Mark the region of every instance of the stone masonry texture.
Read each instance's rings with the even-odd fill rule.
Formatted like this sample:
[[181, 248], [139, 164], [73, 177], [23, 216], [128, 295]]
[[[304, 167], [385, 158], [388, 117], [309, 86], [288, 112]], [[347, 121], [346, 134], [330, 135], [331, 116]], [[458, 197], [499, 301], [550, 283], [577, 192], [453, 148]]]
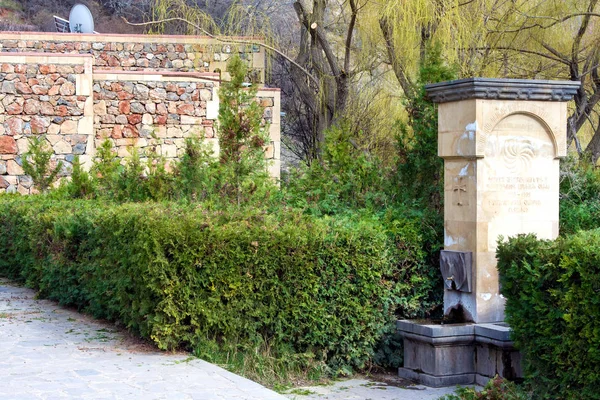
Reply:
[[89, 139], [88, 135], [80, 134], [79, 125], [84, 119], [85, 104], [90, 99], [89, 95], [77, 95], [76, 90], [77, 76], [84, 73], [84, 66], [68, 64], [59, 65], [10, 63], [4, 62], [0, 64], [0, 124], [0, 183], [0, 191], [17, 191], [23, 194], [30, 193], [32, 182], [23, 172], [21, 155], [28, 149], [28, 138], [32, 136], [44, 135], [55, 154], [54, 161], [62, 160], [64, 166], [61, 174], [66, 174], [75, 155], [82, 155], [86, 153]]
[[[265, 58], [264, 50], [257, 44], [238, 44], [221, 42], [207, 37], [173, 36], [130, 35], [105, 35], [26, 33], [13, 34], [5, 32], [0, 41], [0, 52], [21, 52], [87, 54], [94, 56], [94, 66], [98, 68], [131, 71], [149, 71], [210, 72], [225, 71], [226, 64], [230, 57], [236, 53], [249, 63], [252, 79], [257, 82], [264, 82]], [[250, 38], [237, 38], [244, 42]]]
[[[251, 69], [250, 80], [261, 83], [264, 78], [264, 51], [257, 45], [239, 45], [223, 44], [207, 38], [176, 36], [89, 35], [3, 32], [0, 36], [0, 192], [28, 194], [35, 192], [31, 179], [22, 170], [22, 156], [27, 152], [29, 139], [34, 136], [42, 136], [54, 153], [52, 163], [63, 162], [60, 177], [69, 176], [76, 155], [88, 169], [92, 164], [97, 147], [105, 140], [110, 140], [118, 156], [124, 160], [135, 146], [143, 160], [150, 152], [163, 156], [170, 165], [182, 155], [186, 136], [198, 136], [211, 144], [216, 155], [219, 151], [217, 126], [219, 102], [218, 93], [221, 77], [228, 78], [225, 69], [227, 60], [236, 52], [249, 62]], [[257, 95], [257, 100], [264, 109], [264, 126], [269, 128], [270, 140], [265, 147], [265, 157], [270, 160], [269, 173], [277, 179], [280, 173], [280, 93], [278, 89], [262, 88]]]

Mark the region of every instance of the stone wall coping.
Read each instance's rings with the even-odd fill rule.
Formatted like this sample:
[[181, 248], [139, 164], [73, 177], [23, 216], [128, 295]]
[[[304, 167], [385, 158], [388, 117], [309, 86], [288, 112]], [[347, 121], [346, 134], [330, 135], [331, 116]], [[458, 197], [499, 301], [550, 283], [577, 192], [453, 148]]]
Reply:
[[399, 320], [397, 323], [397, 329], [404, 334], [408, 334], [422, 336], [430, 338], [461, 337], [474, 335], [483, 338], [499, 342], [512, 342], [510, 337], [511, 329], [506, 323], [482, 323], [446, 324], [442, 325], [412, 320]]
[[259, 45], [264, 41], [264, 37], [240, 36], [227, 36], [227, 41], [221, 40], [207, 36], [175, 35], [158, 35], [136, 34], [112, 34], [108, 33], [90, 34], [68, 33], [44, 32], [23, 32], [0, 32], [0, 40], [28, 40], [49, 41], [53, 40], [60, 41], [97, 42], [119, 42], [164, 43], [171, 44], [176, 43], [203, 44], [207, 42], [217, 42], [225, 44], [252, 44], [250, 43], [233, 43], [228, 40], [252, 41]]
[[397, 329], [402, 332], [406, 332], [418, 335], [434, 338], [464, 336], [471, 336], [475, 334], [474, 325], [473, 323], [455, 324], [444, 324], [422, 323], [411, 320], [399, 320], [397, 323]]
[[92, 59], [94, 57], [92, 54], [80, 53], [75, 54], [67, 53], [60, 53], [38, 52], [0, 52], [0, 57], [23, 57], [32, 56], [46, 58], [52, 57], [63, 58], [88, 58]]
[[507, 79], [484, 78], [470, 78], [466, 79], [444, 82], [429, 85], [425, 87], [428, 97], [435, 103], [442, 103], [473, 99], [512, 100], [551, 101], [563, 102], [570, 101], [578, 91], [580, 87], [580, 82], [569, 81]]
[[504, 351], [519, 351], [515, 347], [513, 341], [509, 340], [500, 340], [484, 336], [476, 335], [476, 344], [480, 346], [486, 345], [489, 346], [491, 345]]
[[435, 336], [423, 335], [402, 331], [401, 333], [403, 338], [410, 341], [426, 343], [433, 346], [447, 346], [451, 345], [458, 346], [469, 346], [474, 344], [477, 336], [473, 333], [466, 335]]
[[138, 79], [145, 80], [160, 80], [160, 78], [172, 78], [176, 80], [195, 79], [207, 81], [220, 82], [219, 75], [218, 73], [189, 72], [167, 71], [159, 71], [143, 70], [139, 71], [125, 70], [94, 70], [94, 80], [116, 80], [120, 79], [125, 80], [134, 80]]
[[479, 324], [475, 325], [475, 332], [478, 336], [487, 338], [492, 339], [503, 342], [511, 342], [510, 334], [511, 330], [509, 326], [502, 324], [486, 323], [484, 324]]
[[218, 77], [221, 75], [219, 73], [211, 72], [186, 72], [158, 70], [121, 70], [111, 69], [107, 70], [101, 69], [97, 69], [93, 72], [96, 74], [112, 74], [135, 75], [153, 75], [172, 76], [195, 77], [199, 76], [202, 77]]
[[27, 52], [0, 52], [0, 62], [14, 63], [19, 64], [67, 64], [86, 65], [86, 73], [91, 70], [94, 57], [90, 54], [69, 54], [49, 53]]
[[[219, 77], [220, 73], [205, 72], [207, 73], [197, 72], [158, 71], [136, 71], [128, 70], [124, 71], [120, 70], [94, 70], [93, 75], [94, 81], [99, 80], [145, 80], [149, 81], [154, 80], [160, 80], [161, 77], [168, 78], [172, 78], [178, 81], [183, 81], [187, 79], [195, 79], [220, 83], [223, 82]], [[277, 93], [281, 93], [281, 88], [275, 88], [259, 87], [257, 90], [257, 95], [274, 92]], [[2, 55], [0, 52], [0, 58]]]
[[263, 87], [258, 89], [258, 93], [263, 92], [281, 92], [281, 88], [271, 88]]

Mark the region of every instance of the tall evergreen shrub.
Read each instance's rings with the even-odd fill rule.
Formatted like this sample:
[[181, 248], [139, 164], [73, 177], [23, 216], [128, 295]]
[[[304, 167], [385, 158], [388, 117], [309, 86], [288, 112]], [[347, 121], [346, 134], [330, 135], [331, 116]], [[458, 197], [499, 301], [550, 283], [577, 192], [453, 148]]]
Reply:
[[22, 163], [23, 171], [32, 178], [34, 186], [40, 191], [45, 193], [57, 179], [63, 167], [63, 161], [58, 161], [55, 166], [52, 166], [52, 156], [54, 153], [44, 136], [36, 136], [29, 138], [29, 148], [22, 158]]
[[598, 323], [600, 316], [600, 230], [596, 229], [559, 238], [555, 241], [537, 240], [534, 235], [521, 235], [499, 244], [497, 254], [502, 293], [506, 298], [506, 321], [510, 324], [515, 344], [523, 354], [526, 380], [533, 390], [536, 399], [600, 399], [600, 327]]
[[235, 56], [229, 61], [227, 69], [231, 76], [231, 80], [223, 83], [219, 91], [221, 106], [219, 112], [218, 126], [219, 146], [219, 159], [222, 166], [220, 173], [225, 175], [225, 181], [222, 187], [223, 194], [231, 198], [239, 205], [256, 191], [264, 188], [268, 179], [267, 164], [264, 153], [264, 148], [267, 143], [268, 135], [268, 129], [262, 123], [264, 110], [256, 100], [257, 89], [253, 86], [247, 86], [244, 81], [248, 71], [247, 65], [239, 56]]

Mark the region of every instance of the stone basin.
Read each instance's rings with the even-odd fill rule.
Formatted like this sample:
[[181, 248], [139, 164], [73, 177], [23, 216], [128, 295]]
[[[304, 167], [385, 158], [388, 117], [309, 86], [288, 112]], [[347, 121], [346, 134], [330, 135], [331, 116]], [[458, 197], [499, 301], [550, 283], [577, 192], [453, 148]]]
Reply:
[[497, 375], [513, 380], [522, 379], [521, 354], [515, 349], [510, 337], [510, 327], [505, 323], [465, 323], [443, 324], [438, 322], [423, 320], [399, 320], [396, 327], [404, 339], [404, 367], [399, 369], [399, 376], [403, 378], [413, 380], [428, 386], [437, 387], [471, 384], [485, 385], [487, 381]]

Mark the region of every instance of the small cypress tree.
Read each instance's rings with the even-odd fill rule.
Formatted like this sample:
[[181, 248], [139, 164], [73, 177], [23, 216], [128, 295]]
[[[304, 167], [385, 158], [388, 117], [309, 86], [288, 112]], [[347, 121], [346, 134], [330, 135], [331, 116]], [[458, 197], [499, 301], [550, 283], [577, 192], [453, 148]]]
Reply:
[[110, 140], [106, 139], [97, 150], [96, 158], [91, 169], [91, 173], [98, 190], [98, 194], [111, 197], [117, 192], [117, 184], [119, 173], [122, 168], [119, 159], [114, 151]]
[[71, 176], [71, 180], [68, 185], [68, 192], [70, 197], [75, 198], [81, 198], [88, 199], [94, 197], [95, 194], [95, 190], [93, 182], [89, 174], [83, 168], [78, 155], [75, 156], [72, 164], [73, 168]]
[[223, 194], [234, 198], [239, 206], [244, 192], [251, 194], [265, 181], [267, 174], [264, 153], [264, 147], [267, 141], [267, 129], [261, 126], [264, 109], [255, 100], [257, 90], [254, 86], [246, 87], [244, 81], [248, 71], [246, 64], [238, 56], [234, 56], [228, 64], [228, 71], [231, 76], [231, 80], [224, 83], [219, 92], [220, 98], [220, 112], [218, 121], [219, 143], [220, 147], [219, 160], [226, 173], [228, 180], [223, 187]]
[[213, 156], [213, 152], [207, 144], [202, 142], [198, 137], [193, 136], [185, 139], [185, 145], [184, 152], [179, 161], [175, 166], [174, 170], [177, 181], [176, 190], [176, 195], [181, 199], [189, 201], [204, 201], [215, 193], [215, 188], [218, 182], [218, 162]]
[[437, 108], [427, 97], [424, 86], [427, 84], [456, 79], [455, 69], [445, 64], [441, 54], [442, 50], [439, 43], [428, 44], [425, 58], [420, 66], [419, 74], [417, 83], [418, 89], [413, 97], [407, 98], [408, 124], [400, 123], [397, 138], [397, 147], [399, 156], [398, 171], [398, 178], [404, 200], [410, 202], [423, 209], [430, 209], [441, 215], [443, 209], [443, 161], [437, 154], [437, 127], [438, 123]]
[[150, 198], [147, 177], [145, 173], [145, 167], [141, 160], [139, 152], [136, 147], [132, 147], [129, 149], [130, 155], [126, 160], [125, 166], [119, 173], [116, 186], [117, 188], [117, 193], [116, 198], [121, 201], [130, 201], [137, 202], [146, 200]]
[[25, 173], [31, 177], [35, 187], [43, 193], [47, 192], [50, 187], [56, 180], [63, 166], [62, 160], [52, 167], [51, 162], [53, 151], [48, 145], [44, 137], [38, 136], [29, 139], [29, 149], [24, 155], [22, 159], [22, 166]]

